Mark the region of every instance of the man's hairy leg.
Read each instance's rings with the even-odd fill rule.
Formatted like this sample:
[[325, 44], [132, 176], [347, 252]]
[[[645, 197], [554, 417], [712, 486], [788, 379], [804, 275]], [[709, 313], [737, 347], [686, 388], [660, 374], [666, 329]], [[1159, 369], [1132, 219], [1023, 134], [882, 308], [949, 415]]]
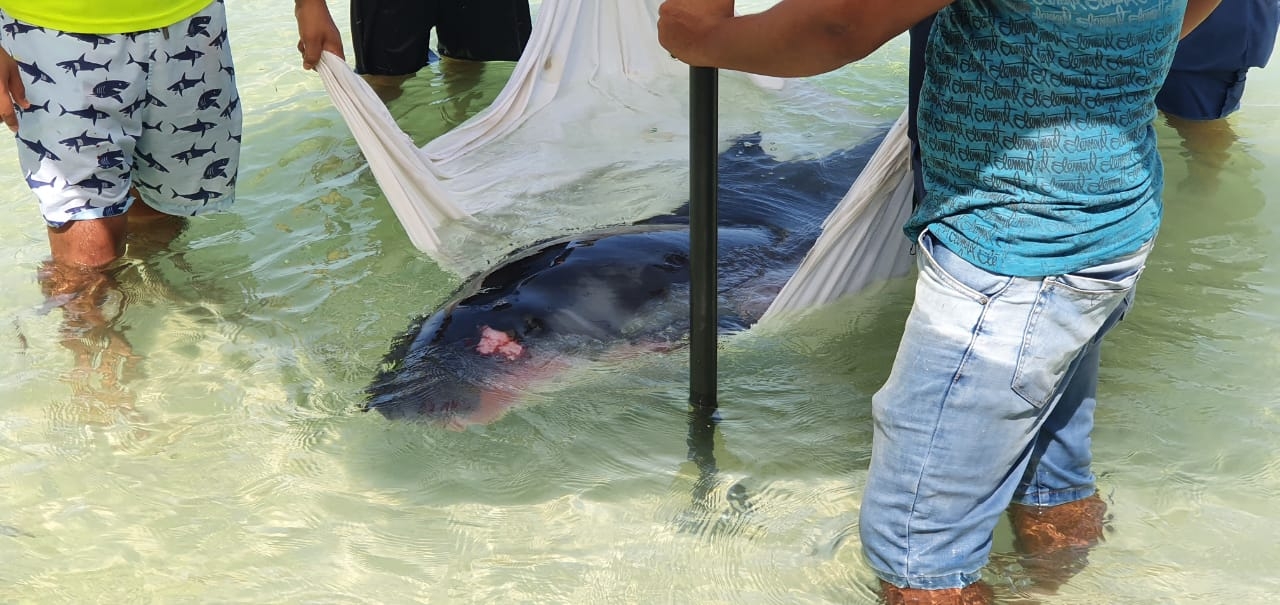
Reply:
[[133, 412], [133, 397], [126, 385], [136, 371], [140, 359], [116, 323], [128, 299], [121, 291], [115, 275], [121, 270], [117, 262], [126, 252], [126, 240], [130, 256], [147, 255], [168, 246], [186, 224], [186, 218], [161, 213], [142, 202], [134, 188], [131, 193], [135, 201], [126, 214], [102, 219], [75, 221], [48, 232], [52, 257], [38, 272], [38, 279], [50, 306], [61, 308], [64, 315], [62, 345], [75, 355], [75, 366], [68, 378], [75, 393], [90, 403], [96, 415], [109, 414], [111, 409]]

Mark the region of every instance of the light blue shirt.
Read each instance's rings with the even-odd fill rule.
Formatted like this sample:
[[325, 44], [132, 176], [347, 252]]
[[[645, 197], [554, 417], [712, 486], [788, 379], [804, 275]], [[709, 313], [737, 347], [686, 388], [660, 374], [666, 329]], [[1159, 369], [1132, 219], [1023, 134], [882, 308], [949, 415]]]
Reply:
[[956, 254], [981, 268], [1001, 274], [1028, 277], [1069, 273], [1135, 252], [1156, 234], [1161, 216], [1162, 170], [1153, 127], [1155, 96], [1172, 61], [1186, 5], [1185, 0], [960, 0], [939, 12], [927, 47], [925, 79], [918, 117], [926, 197], [905, 227], [911, 238], [926, 228]]

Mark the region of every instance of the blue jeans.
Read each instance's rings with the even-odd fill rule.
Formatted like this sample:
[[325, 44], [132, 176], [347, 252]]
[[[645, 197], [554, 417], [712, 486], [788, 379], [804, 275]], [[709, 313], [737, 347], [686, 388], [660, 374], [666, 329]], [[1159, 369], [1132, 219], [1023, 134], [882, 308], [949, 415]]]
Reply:
[[1090, 447], [1102, 337], [1119, 321], [1129, 306], [1151, 243], [1132, 255], [1072, 274], [1035, 278], [1000, 276], [975, 267], [937, 242], [926, 232], [919, 237], [916, 295], [889, 379], [873, 399], [873, 452], [860, 515], [861, 542], [869, 564], [881, 579], [901, 587], [928, 589], [958, 588], [979, 580], [991, 547], [993, 530], [1010, 502], [1052, 507], [1094, 494]]

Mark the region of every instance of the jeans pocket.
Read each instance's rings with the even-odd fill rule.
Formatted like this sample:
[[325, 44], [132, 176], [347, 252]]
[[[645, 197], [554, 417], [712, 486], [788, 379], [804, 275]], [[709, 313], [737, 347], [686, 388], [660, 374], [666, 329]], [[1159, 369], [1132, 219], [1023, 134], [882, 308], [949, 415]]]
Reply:
[[1020, 346], [1011, 388], [1032, 406], [1041, 407], [1049, 403], [1059, 394], [1064, 379], [1075, 361], [1088, 345], [1098, 339], [1114, 325], [1127, 306], [1129, 297], [1141, 274], [1146, 250], [1142, 254], [1118, 263], [1113, 263], [1076, 273], [1050, 277], [1043, 281], [1030, 313]]
[[921, 271], [934, 281], [970, 300], [983, 305], [1010, 285], [1013, 278], [992, 273], [978, 267], [958, 256], [933, 236], [929, 231], [925, 230], [918, 238], [919, 262]]

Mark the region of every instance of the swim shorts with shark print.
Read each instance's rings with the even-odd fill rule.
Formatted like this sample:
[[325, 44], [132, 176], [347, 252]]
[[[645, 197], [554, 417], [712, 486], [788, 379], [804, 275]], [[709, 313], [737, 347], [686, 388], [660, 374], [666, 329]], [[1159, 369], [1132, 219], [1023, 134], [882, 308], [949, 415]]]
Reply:
[[70, 221], [97, 219], [125, 214], [134, 200], [127, 192], [134, 185], [150, 207], [170, 215], [191, 216], [224, 210], [232, 204], [239, 160], [242, 116], [229, 44], [223, 0], [217, 0], [198, 13], [169, 27], [125, 34], [104, 35], [69, 33], [21, 22], [0, 11], [0, 44], [18, 63], [30, 106], [18, 113], [17, 149], [24, 178], [39, 200], [42, 215], [49, 226], [57, 229]]

